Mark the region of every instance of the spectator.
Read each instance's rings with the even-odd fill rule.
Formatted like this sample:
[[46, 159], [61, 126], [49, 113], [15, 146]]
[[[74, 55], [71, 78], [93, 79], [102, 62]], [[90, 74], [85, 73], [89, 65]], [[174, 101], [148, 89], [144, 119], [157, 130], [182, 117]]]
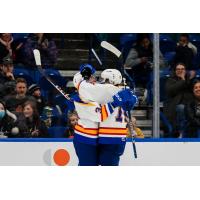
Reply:
[[172, 137], [181, 137], [185, 127], [185, 121], [184, 108], [186, 104], [192, 97], [191, 84], [194, 77], [194, 73], [187, 74], [185, 65], [181, 63], [178, 63], [175, 68], [175, 70], [172, 74], [168, 79], [165, 86], [167, 99], [164, 103], [164, 111], [165, 115], [171, 124], [173, 128], [173, 133]]
[[[138, 34], [136, 43], [130, 50], [125, 62], [125, 69], [127, 69], [129, 74], [134, 77], [134, 81], [136, 82], [136, 86], [141, 86], [145, 88], [146, 88], [146, 85], [150, 78], [150, 73], [152, 72], [153, 54], [153, 45], [150, 39], [150, 38], [149, 34]], [[164, 60], [162, 55], [160, 52], [160, 67], [163, 67], [164, 65]]]
[[30, 34], [25, 44], [24, 50], [25, 58], [26, 56], [25, 62], [27, 65], [31, 67], [35, 67], [35, 62], [33, 52], [34, 49], [36, 49], [40, 50], [41, 58], [42, 65], [45, 67], [51, 67], [55, 65], [57, 60], [57, 49], [54, 41], [51, 39], [50, 34], [38, 33], [34, 33], [36, 34]]
[[[136, 138], [144, 138], [144, 134], [141, 129], [137, 127], [136, 120], [136, 118], [132, 116], [131, 118], [133, 126], [134, 131], [136, 135]], [[129, 137], [131, 137], [131, 133], [129, 131], [128, 136]]]
[[193, 66], [193, 62], [194, 56], [198, 55], [197, 54], [197, 50], [196, 46], [193, 45], [189, 40], [189, 35], [187, 34], [181, 34], [180, 37], [179, 42], [177, 44], [176, 49], [176, 53], [174, 59], [174, 65], [178, 64], [176, 63], [181, 63], [185, 64], [187, 70], [191, 70], [196, 66]]
[[22, 49], [23, 43], [19, 41], [15, 41], [13, 38], [11, 33], [1, 33], [0, 36], [0, 59], [2, 62], [2, 59], [8, 55], [13, 59], [15, 63], [19, 61], [20, 58], [18, 57], [22, 54], [20, 54]]
[[19, 116], [18, 121], [18, 125], [20, 132], [22, 135], [22, 137], [33, 137], [31, 138], [39, 137], [43, 138], [48, 137], [48, 133], [47, 128], [44, 122], [41, 120], [40, 119], [35, 102], [30, 101], [26, 101], [23, 106], [23, 114]]
[[37, 105], [37, 109], [40, 115], [42, 115], [43, 109], [45, 106], [45, 101], [41, 94], [40, 87], [38, 85], [34, 84], [32, 84], [28, 89], [28, 91], [29, 95], [35, 98]]
[[192, 98], [190, 102], [186, 105], [185, 112], [187, 121], [186, 130], [184, 133], [184, 137], [200, 137], [200, 80], [196, 80], [193, 85], [193, 92], [194, 98]]
[[28, 100], [34, 101], [35, 103], [35, 98], [27, 95], [27, 85], [26, 80], [22, 78], [18, 78], [16, 81], [16, 89], [15, 87], [16, 94], [12, 95], [9, 95], [4, 98], [7, 107], [10, 111], [15, 112], [22, 112], [22, 108], [24, 103]]
[[3, 137], [15, 137], [18, 133], [19, 135], [19, 130], [16, 126], [17, 117], [12, 113], [7, 110], [3, 101], [0, 101], [0, 135], [1, 139]]
[[78, 115], [76, 111], [70, 111], [68, 114], [68, 128], [69, 128], [66, 132], [67, 139], [68, 138], [73, 138], [74, 136], [74, 128], [75, 126], [78, 122]]
[[7, 94], [9, 94], [14, 90], [15, 86], [15, 79], [13, 73], [13, 63], [12, 59], [8, 56], [4, 58], [3, 61], [2, 65], [2, 69], [0, 73], [0, 98], [2, 98]]

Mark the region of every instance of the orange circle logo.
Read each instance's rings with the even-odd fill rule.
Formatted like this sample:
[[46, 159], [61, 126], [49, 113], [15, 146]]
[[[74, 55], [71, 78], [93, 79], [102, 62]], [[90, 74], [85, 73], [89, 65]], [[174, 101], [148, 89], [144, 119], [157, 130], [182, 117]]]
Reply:
[[68, 151], [67, 151], [64, 149], [61, 149], [57, 150], [54, 154], [53, 158], [55, 163], [59, 166], [64, 166], [68, 164], [70, 159], [70, 155], [69, 155]]

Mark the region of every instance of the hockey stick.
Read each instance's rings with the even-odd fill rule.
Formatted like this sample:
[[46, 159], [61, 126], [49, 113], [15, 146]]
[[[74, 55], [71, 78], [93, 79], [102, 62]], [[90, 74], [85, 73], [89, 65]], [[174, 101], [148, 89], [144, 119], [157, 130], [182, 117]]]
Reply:
[[[129, 120], [128, 127], [131, 134], [132, 141], [133, 147], [134, 157], [137, 158], [137, 152], [136, 148], [135, 141], [136, 134], [134, 130], [132, 121], [131, 116], [131, 115], [130, 111], [127, 111]], [[125, 88], [125, 90], [127, 85], [126, 82], [126, 78], [123, 78]]]
[[119, 59], [122, 54], [118, 49], [111, 44], [106, 41], [102, 41], [101, 44], [101, 46], [114, 54], [115, 54]]
[[[111, 44], [106, 41], [102, 41], [101, 44], [101, 46], [114, 54], [120, 59], [121, 62], [122, 59], [122, 53], [115, 47]], [[133, 149], [134, 153], [134, 157], [137, 158], [137, 154], [135, 142], [135, 134], [131, 118], [131, 114], [129, 110], [128, 113], [129, 122], [128, 124], [132, 139]], [[125, 89], [126, 87], [126, 83], [124, 78]], [[122, 63], [121, 64], [123, 67]]]
[[101, 66], [102, 66], [102, 63], [99, 57], [93, 48], [91, 48], [91, 50], [93, 54]]
[[36, 65], [39, 71], [46, 79], [55, 89], [59, 92], [68, 100], [72, 102], [74, 101], [69, 97], [69, 95], [67, 94], [61, 89], [60, 88], [58, 85], [54, 84], [48, 75], [47, 76], [42, 68], [41, 64], [41, 60], [40, 51], [38, 49], [34, 49], [33, 52], [35, 60]]

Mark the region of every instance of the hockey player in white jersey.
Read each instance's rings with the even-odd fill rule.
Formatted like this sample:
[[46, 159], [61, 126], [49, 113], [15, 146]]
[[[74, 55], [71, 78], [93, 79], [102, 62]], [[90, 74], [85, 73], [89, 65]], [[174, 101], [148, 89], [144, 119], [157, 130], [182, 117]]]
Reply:
[[79, 95], [82, 100], [80, 103], [76, 102], [75, 106], [80, 118], [78, 124], [75, 128], [74, 146], [79, 160], [79, 165], [92, 165], [115, 166], [119, 164], [119, 157], [123, 154], [126, 142], [127, 129], [126, 114], [125, 110], [131, 109], [138, 99], [128, 90], [122, 90], [115, 85], [121, 84], [122, 80], [121, 73], [115, 69], [108, 69], [103, 71], [101, 75], [104, 84], [92, 83], [85, 79], [89, 79], [93, 69], [92, 67], [87, 65], [81, 70], [82, 74], [77, 74], [74, 79], [75, 85], [79, 91]]

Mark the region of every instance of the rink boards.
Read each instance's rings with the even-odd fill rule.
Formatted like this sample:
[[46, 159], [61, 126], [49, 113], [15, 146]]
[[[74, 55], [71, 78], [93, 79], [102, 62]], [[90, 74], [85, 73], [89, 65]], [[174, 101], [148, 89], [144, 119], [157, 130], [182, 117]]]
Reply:
[[[40, 166], [63, 165], [70, 166], [77, 166], [78, 162], [73, 146], [72, 139], [0, 139], [0, 165]], [[127, 142], [126, 148], [124, 154], [121, 158], [120, 165], [125, 166], [137, 166], [144, 165], [148, 166], [153, 165], [200, 165], [200, 158], [199, 154], [200, 150], [200, 139], [139, 139], [136, 143], [138, 158], [136, 159], [134, 158], [132, 145], [131, 141]], [[64, 159], [64, 163], [62, 162]]]

